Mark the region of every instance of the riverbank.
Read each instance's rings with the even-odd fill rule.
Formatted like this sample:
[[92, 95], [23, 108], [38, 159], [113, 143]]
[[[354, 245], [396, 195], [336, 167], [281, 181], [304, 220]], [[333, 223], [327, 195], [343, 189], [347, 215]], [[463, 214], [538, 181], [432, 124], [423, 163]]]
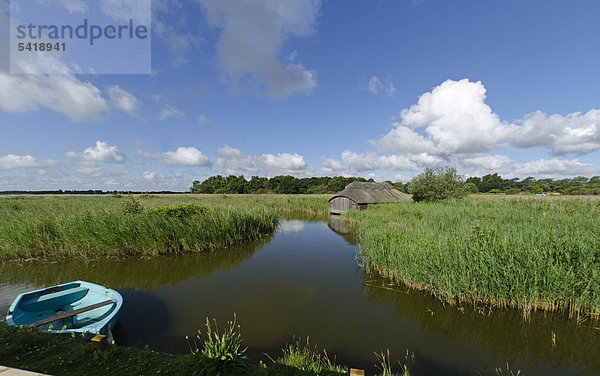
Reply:
[[74, 196], [20, 196], [3, 198], [0, 202], [0, 260], [33, 259], [48, 261], [64, 259], [79, 259], [86, 260], [103, 257], [115, 257], [135, 255], [147, 256], [211, 250], [243, 243], [266, 236], [274, 231], [278, 221], [277, 212], [292, 212], [322, 214], [327, 213], [327, 195], [308, 196], [258, 195], [233, 196], [229, 195], [145, 195], [129, 196], [113, 195], [88, 197]]
[[[148, 348], [144, 349], [116, 346], [111, 346], [106, 350], [98, 350], [88, 343], [84, 343], [75, 338], [46, 333], [33, 329], [27, 329], [0, 325], [0, 364], [30, 371], [42, 372], [56, 376], [67, 375], [89, 376], [110, 374], [114, 376], [145, 375], [214, 375], [204, 368], [199, 357], [193, 354], [175, 355], [154, 352]], [[225, 371], [221, 375], [274, 376], [340, 376], [350, 374], [347, 367], [336, 365], [331, 361], [325, 352], [318, 353], [313, 346], [296, 344], [285, 346], [282, 356], [266, 364], [261, 363], [252, 365], [245, 364], [245, 369], [240, 373], [229, 373]], [[410, 376], [407, 369], [401, 376]]]
[[600, 228], [596, 225], [600, 214], [600, 200], [581, 198], [521, 198], [497, 199], [473, 197], [453, 202], [385, 204], [371, 207], [366, 211], [352, 211], [344, 215], [358, 232], [366, 267], [384, 276], [415, 289], [423, 290], [449, 304], [484, 303], [493, 306], [518, 308], [526, 316], [533, 310], [561, 311], [578, 318], [591, 317], [597, 319], [600, 314]]

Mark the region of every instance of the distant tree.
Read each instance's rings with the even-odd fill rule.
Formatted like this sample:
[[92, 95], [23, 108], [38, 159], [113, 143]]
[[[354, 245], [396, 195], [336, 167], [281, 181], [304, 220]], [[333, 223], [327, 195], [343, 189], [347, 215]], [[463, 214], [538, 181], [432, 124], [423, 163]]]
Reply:
[[481, 178], [481, 182], [477, 185], [480, 192], [488, 192], [493, 189], [503, 190], [504, 180], [496, 173], [486, 175]]
[[411, 180], [409, 186], [409, 193], [412, 193], [414, 201], [438, 201], [453, 198], [462, 198], [466, 196], [462, 176], [458, 175], [455, 168], [435, 168], [427, 168], [424, 172], [418, 175]]
[[472, 182], [468, 182], [464, 184], [464, 188], [467, 194], [475, 194], [479, 193], [479, 190], [476, 184]]
[[533, 187], [532, 186], [531, 193], [536, 194], [545, 192], [544, 191], [544, 189], [538, 185], [537, 185]]

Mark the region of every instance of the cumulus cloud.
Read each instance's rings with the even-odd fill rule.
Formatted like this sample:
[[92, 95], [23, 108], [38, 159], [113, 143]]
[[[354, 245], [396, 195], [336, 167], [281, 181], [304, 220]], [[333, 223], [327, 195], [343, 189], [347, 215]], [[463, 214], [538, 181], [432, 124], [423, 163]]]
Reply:
[[114, 108], [131, 114], [135, 112], [138, 104], [138, 101], [136, 97], [130, 93], [116, 85], [108, 88], [107, 93], [109, 97]]
[[169, 165], [191, 166], [198, 167], [206, 167], [211, 166], [210, 160], [200, 151], [194, 147], [180, 147], [175, 151], [171, 151], [159, 154], [154, 154], [138, 152], [138, 156], [155, 160], [157, 162]]
[[410, 154], [425, 153], [436, 155], [465, 154], [474, 154], [492, 151], [502, 143], [518, 148], [544, 147], [557, 156], [572, 153], [581, 154], [600, 150], [600, 109], [593, 109], [585, 113], [578, 112], [566, 115], [548, 115], [539, 111], [527, 115], [513, 123], [502, 121], [485, 102], [486, 90], [481, 82], [474, 82], [465, 79], [458, 81], [448, 80], [420, 97], [417, 104], [401, 111], [401, 121], [392, 123], [392, 130], [374, 143], [380, 152], [406, 153]]
[[303, 156], [295, 153], [294, 154], [284, 153], [278, 153], [277, 155], [269, 154], [263, 154], [259, 159], [264, 165], [267, 169], [279, 172], [286, 173], [291, 173], [298, 172], [305, 169], [307, 165], [305, 161]]
[[269, 94], [274, 97], [285, 97], [295, 92], [309, 92], [317, 86], [315, 73], [293, 59], [284, 63], [278, 58], [285, 41], [291, 37], [304, 37], [313, 32], [320, 6], [320, 0], [293, 0], [282, 2], [274, 0], [261, 0], [245, 2], [234, 0], [198, 0], [205, 12], [208, 23], [212, 26], [221, 30], [216, 46], [217, 57], [222, 68], [234, 82], [247, 81], [248, 76], [266, 84]]
[[180, 110], [176, 108], [169, 106], [167, 106], [160, 112], [159, 117], [162, 120], [164, 120], [171, 117], [177, 118], [181, 118], [185, 117], [185, 114]]
[[65, 154], [65, 156], [73, 158], [77, 158], [83, 161], [101, 162], [114, 163], [121, 163], [125, 161], [125, 156], [118, 152], [118, 148], [105, 142], [101, 141], [97, 141], [96, 146], [87, 148], [81, 153], [77, 153], [73, 151], [70, 151]]
[[0, 157], [0, 170], [8, 170], [21, 169], [36, 168], [47, 167], [51, 166], [56, 165], [56, 162], [52, 160], [39, 160], [34, 157], [30, 155], [25, 155], [21, 156], [19, 155], [9, 154], [4, 156]]
[[580, 112], [573, 113], [566, 116], [556, 115], [548, 115], [539, 111], [533, 113], [526, 116], [518, 122], [519, 126], [517, 131], [514, 135], [512, 142], [515, 146], [522, 148], [541, 146], [550, 149], [554, 154], [559, 155], [570, 153], [584, 153], [597, 150], [600, 150], [600, 109], [593, 109], [584, 114]]
[[358, 153], [347, 150], [341, 154], [344, 167], [350, 171], [356, 172], [380, 170], [417, 170], [416, 166], [408, 157], [400, 155], [378, 155], [375, 153]]
[[283, 174], [287, 174], [299, 176], [305, 176], [310, 175], [314, 172], [312, 168], [308, 166], [303, 156], [298, 154], [283, 153], [279, 153], [275, 155], [269, 153], [258, 156], [245, 155], [238, 149], [226, 145], [219, 149], [217, 153], [218, 157], [216, 162], [216, 166], [219, 172], [224, 174], [243, 175], [247, 176], [252, 175], [261, 175], [270, 176]]
[[217, 153], [218, 157], [216, 161], [217, 169], [222, 173], [229, 175], [254, 175], [259, 173], [259, 169], [258, 165], [253, 157], [248, 155], [243, 155], [239, 149], [226, 145], [219, 149]]
[[482, 168], [489, 171], [499, 171], [503, 170], [515, 162], [505, 155], [477, 155], [475, 156], [471, 156], [461, 159], [460, 162], [461, 167], [468, 168]]
[[580, 162], [579, 160], [565, 160], [554, 158], [550, 159], [543, 159], [522, 163], [515, 164], [513, 167], [514, 175], [519, 176], [529, 176], [553, 178], [567, 176], [591, 176], [600, 173], [600, 169], [592, 164]]

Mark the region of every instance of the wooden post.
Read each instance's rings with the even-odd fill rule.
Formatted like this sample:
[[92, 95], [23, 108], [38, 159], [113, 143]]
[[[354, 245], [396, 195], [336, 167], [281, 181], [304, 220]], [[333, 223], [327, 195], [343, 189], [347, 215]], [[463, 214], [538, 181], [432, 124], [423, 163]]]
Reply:
[[107, 336], [98, 334], [99, 335], [97, 335], [91, 339], [91, 342], [94, 347], [99, 350], [103, 350], [108, 348], [108, 343]]
[[350, 368], [350, 375], [348, 376], [365, 376], [365, 371], [361, 369], [358, 369]]

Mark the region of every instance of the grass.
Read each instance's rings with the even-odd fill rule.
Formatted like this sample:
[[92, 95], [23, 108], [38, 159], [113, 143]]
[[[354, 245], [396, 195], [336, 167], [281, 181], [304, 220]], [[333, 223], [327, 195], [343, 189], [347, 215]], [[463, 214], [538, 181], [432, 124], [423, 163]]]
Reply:
[[242, 243], [262, 237], [273, 232], [278, 223], [276, 212], [327, 213], [327, 195], [306, 196], [258, 195], [233, 196], [229, 195], [157, 195], [121, 196], [23, 196], [0, 198], [0, 260], [19, 259], [39, 259], [48, 260], [67, 259], [90, 259], [111, 256], [171, 254], [210, 250]]
[[242, 373], [238, 372], [239, 367], [214, 369], [207, 366], [204, 360], [194, 354], [172, 355], [155, 352], [147, 348], [141, 349], [117, 346], [112, 346], [107, 350], [97, 350], [88, 343], [83, 343], [77, 338], [50, 334], [36, 330], [0, 325], [0, 365], [60, 376], [65, 375], [91, 376], [108, 374], [117, 376], [124, 375], [204, 375], [208, 376], [241, 374], [251, 376], [331, 376], [348, 375], [343, 367], [332, 365], [327, 365], [324, 357], [313, 353], [311, 349], [292, 345], [284, 348], [284, 355], [271, 363], [243, 367]]
[[451, 202], [429, 203], [403, 203], [372, 206], [369, 210], [348, 212], [344, 215], [358, 231], [366, 266], [385, 276], [416, 289], [424, 290], [444, 301], [453, 304], [465, 302], [484, 303], [495, 306], [520, 308], [525, 316], [535, 309], [566, 311], [570, 317], [586, 315], [596, 318], [600, 315], [600, 239], [600, 200], [551, 198], [532, 199], [470, 199]]

